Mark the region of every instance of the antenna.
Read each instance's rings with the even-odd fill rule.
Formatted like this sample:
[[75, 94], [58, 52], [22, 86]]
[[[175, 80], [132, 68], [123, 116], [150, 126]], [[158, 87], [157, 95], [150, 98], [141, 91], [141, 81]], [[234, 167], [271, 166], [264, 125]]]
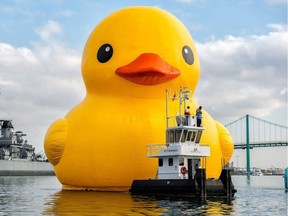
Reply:
[[[191, 90], [187, 90], [187, 87], [185, 86], [181, 87], [183, 86], [180, 87], [179, 98], [179, 110], [180, 114], [179, 112], [180, 116], [182, 112], [181, 108], [182, 106], [182, 102], [184, 102], [184, 110], [186, 106], [186, 100], [189, 100], [189, 97]], [[183, 98], [182, 95], [182, 94], [184, 94]]]

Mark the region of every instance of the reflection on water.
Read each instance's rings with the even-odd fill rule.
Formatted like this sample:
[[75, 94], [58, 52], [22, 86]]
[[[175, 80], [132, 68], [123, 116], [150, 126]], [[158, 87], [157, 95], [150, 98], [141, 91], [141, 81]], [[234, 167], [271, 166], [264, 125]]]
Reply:
[[181, 198], [173, 199], [170, 198], [172, 197], [164, 199], [162, 198], [158, 200], [159, 202], [159, 206], [162, 208], [166, 209], [166, 211], [164, 215], [229, 215], [233, 214], [234, 210], [233, 203], [233, 199], [231, 203], [231, 201], [224, 199], [215, 198], [213, 199], [209, 198], [209, 199], [205, 201], [190, 198], [184, 198], [186, 199]]
[[0, 216], [5, 215], [22, 215], [20, 216], [27, 215], [31, 216], [36, 215], [40, 215], [43, 210], [44, 200], [47, 195], [53, 193], [58, 190], [59, 186], [57, 187], [53, 186], [57, 184], [55, 176], [43, 177], [45, 176], [20, 176], [6, 177], [0, 176]]
[[146, 201], [146, 202], [140, 199], [133, 199], [129, 193], [111, 192], [97, 192], [75, 191], [62, 191], [57, 193], [50, 197], [46, 204], [45, 215], [61, 215], [69, 213], [72, 215], [107, 215], [107, 213], [114, 215], [138, 215], [152, 215], [150, 214], [158, 215], [162, 215], [164, 210], [158, 207], [157, 202], [152, 200]]
[[130, 193], [113, 192], [69, 191], [59, 191], [46, 200], [45, 209], [43, 213], [45, 215], [108, 215], [106, 214], [115, 215], [230, 215], [234, 212], [233, 205], [225, 200], [212, 200], [204, 201], [186, 198], [143, 196], [138, 196], [130, 195]]
[[256, 216], [261, 215], [287, 215], [287, 193], [284, 189], [284, 181], [282, 176], [252, 176], [248, 178], [244, 176], [239, 176], [236, 178], [234, 178], [234, 183], [237, 187], [238, 192], [237, 192], [234, 205], [237, 206], [237, 215], [247, 215], [247, 214]]
[[43, 177], [18, 177], [0, 177], [0, 216], [13, 215], [18, 216], [61, 215], [137, 215], [222, 215], [244, 215], [242, 216], [251, 215], [287, 215], [287, 193], [284, 189], [284, 181], [282, 176], [252, 176], [250, 180], [243, 176], [233, 177], [233, 181], [237, 191], [235, 197], [232, 201], [216, 198], [205, 201], [197, 200], [185, 197], [162, 197], [134, 196], [129, 193], [105, 192], [62, 191], [60, 184], [55, 176]]

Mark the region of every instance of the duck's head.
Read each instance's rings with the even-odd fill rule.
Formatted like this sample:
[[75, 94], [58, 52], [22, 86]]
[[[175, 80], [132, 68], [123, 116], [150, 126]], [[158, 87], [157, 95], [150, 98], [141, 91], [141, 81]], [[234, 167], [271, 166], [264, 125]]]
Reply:
[[167, 12], [158, 8], [140, 6], [138, 7], [129, 7], [113, 13], [106, 18], [95, 27], [88, 39], [84, 49], [82, 60], [82, 74], [87, 90], [87, 94], [99, 94], [146, 98], [159, 98], [165, 96], [164, 89], [178, 91], [180, 86], [186, 86], [194, 92], [196, 86], [200, 75], [200, 69], [198, 55], [193, 40], [185, 26], [174, 16]]

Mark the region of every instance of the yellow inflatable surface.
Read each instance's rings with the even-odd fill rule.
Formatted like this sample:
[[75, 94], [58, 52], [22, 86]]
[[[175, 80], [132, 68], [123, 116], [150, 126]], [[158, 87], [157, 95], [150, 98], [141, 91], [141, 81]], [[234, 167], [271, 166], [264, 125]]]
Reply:
[[[134, 179], [143, 179], [154, 178], [157, 171], [157, 159], [147, 158], [147, 144], [165, 143], [165, 88], [173, 92], [178, 91], [180, 86], [187, 86], [192, 92], [192, 97], [200, 75], [200, 68], [197, 52], [193, 40], [185, 27], [176, 17], [161, 9], [150, 7], [130, 7], [112, 13], [95, 27], [88, 39], [82, 56], [82, 74], [87, 93], [83, 101], [71, 110], [65, 117], [54, 122], [49, 128], [45, 137], [45, 152], [50, 162], [54, 165], [56, 174], [64, 189], [89, 189], [94, 190], [103, 189], [116, 190], [129, 188]], [[213, 120], [208, 113], [203, 110], [203, 124], [205, 128], [202, 138], [201, 143], [210, 144], [211, 155], [206, 161], [206, 170], [207, 178], [214, 178], [218, 179], [223, 167], [229, 160], [233, 151], [233, 143], [230, 135], [223, 125]], [[194, 101], [189, 103], [191, 110], [196, 110], [199, 105]], [[176, 106], [168, 109], [176, 114]]]

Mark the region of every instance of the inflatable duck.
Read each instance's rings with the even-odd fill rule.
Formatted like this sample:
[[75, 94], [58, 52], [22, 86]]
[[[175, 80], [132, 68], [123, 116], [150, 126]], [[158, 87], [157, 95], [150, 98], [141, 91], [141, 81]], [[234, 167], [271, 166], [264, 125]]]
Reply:
[[[174, 16], [163, 10], [158, 8], [142, 7], [129, 7], [112, 13], [95, 27], [88, 39], [83, 52], [82, 63], [82, 75], [86, 88], [87, 94], [83, 101], [71, 110], [65, 117], [54, 122], [47, 131], [44, 144], [47, 157], [54, 166], [56, 176], [62, 184], [64, 190], [117, 190], [128, 189], [134, 179], [143, 179], [154, 178], [157, 171], [157, 159], [148, 159], [146, 144], [165, 143], [165, 89], [169, 89], [171, 92], [178, 91], [180, 86], [187, 86], [192, 92], [192, 99], [200, 74], [200, 68], [197, 52], [193, 40], [185, 26]], [[210, 144], [211, 156], [206, 161], [206, 168], [207, 178], [213, 178], [218, 179], [223, 167], [229, 160], [233, 151], [233, 145], [231, 137], [226, 129], [219, 123], [213, 120], [208, 113], [203, 110], [203, 125], [206, 129], [202, 137], [202, 143]], [[189, 104], [192, 110], [196, 110], [199, 105], [193, 100]]]

